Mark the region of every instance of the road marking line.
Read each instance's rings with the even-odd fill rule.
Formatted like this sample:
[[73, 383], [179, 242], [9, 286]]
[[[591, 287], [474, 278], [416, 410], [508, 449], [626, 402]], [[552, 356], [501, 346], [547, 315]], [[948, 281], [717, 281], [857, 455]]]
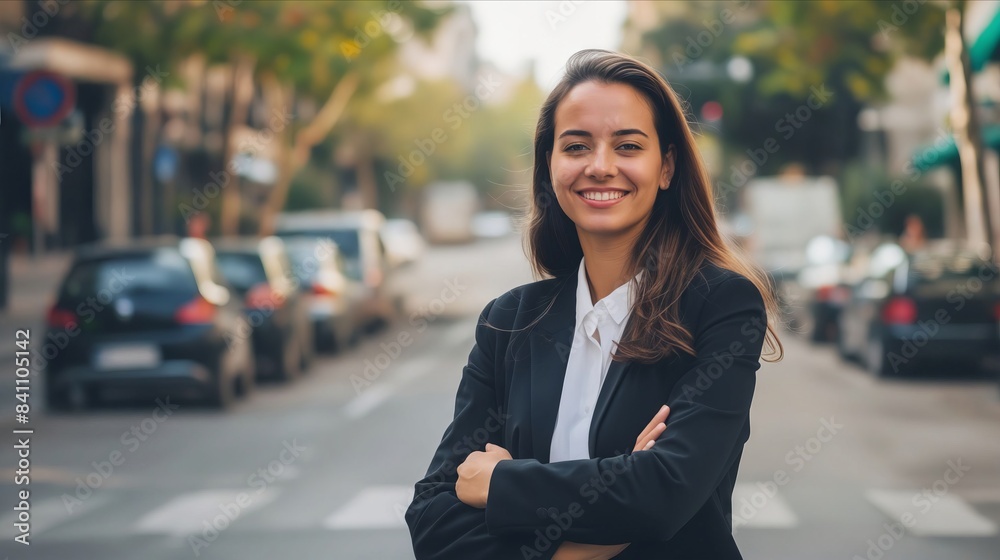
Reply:
[[732, 499], [733, 529], [744, 528], [785, 529], [795, 527], [800, 523], [798, 518], [786, 500], [779, 493], [769, 497], [754, 483], [737, 483], [734, 488]]
[[344, 408], [345, 413], [349, 418], [356, 419], [365, 415], [390, 397], [394, 391], [394, 387], [388, 382], [384, 382], [366, 389], [361, 394], [350, 401]]
[[441, 362], [440, 356], [431, 354], [420, 356], [404, 363], [390, 379], [373, 381], [372, 386], [367, 388], [359, 395], [348, 402], [344, 409], [345, 414], [353, 420], [364, 416], [379, 406], [391, 397], [395, 391], [403, 385], [429, 373]]
[[175, 536], [197, 534], [206, 529], [206, 522], [216, 530], [223, 530], [250, 512], [272, 501], [279, 493], [272, 488], [259, 493], [255, 491], [227, 490], [208, 490], [182, 494], [146, 514], [136, 522], [132, 529], [135, 533], [147, 533], [166, 534]]
[[[966, 501], [954, 494], [927, 497], [921, 490], [891, 491], [872, 489], [866, 493], [867, 499], [881, 511], [894, 521], [901, 522], [904, 514], [912, 515], [913, 521], [907, 529], [913, 534], [923, 536], [989, 536], [997, 533], [997, 525], [973, 509]], [[928, 504], [930, 508], [924, 508], [920, 504]]]
[[363, 490], [346, 504], [328, 517], [323, 522], [323, 527], [330, 529], [373, 529], [402, 528], [406, 527], [404, 515], [407, 508], [412, 501], [414, 489], [410, 486], [371, 486]]
[[[74, 518], [79, 519], [83, 514], [96, 509], [107, 502], [107, 496], [103, 494], [92, 495], [88, 498], [81, 500], [74, 494], [70, 498], [72, 512], [68, 511], [61, 497], [53, 497], [38, 501], [31, 500], [30, 511], [30, 533], [35, 536]], [[0, 517], [0, 537], [4, 540], [12, 540], [19, 533], [13, 525], [17, 519], [17, 512], [13, 512]]]
[[395, 381], [398, 386], [423, 376], [428, 373], [441, 362], [441, 356], [432, 354], [427, 355], [423, 355], [412, 360], [404, 365], [399, 373], [390, 381]]

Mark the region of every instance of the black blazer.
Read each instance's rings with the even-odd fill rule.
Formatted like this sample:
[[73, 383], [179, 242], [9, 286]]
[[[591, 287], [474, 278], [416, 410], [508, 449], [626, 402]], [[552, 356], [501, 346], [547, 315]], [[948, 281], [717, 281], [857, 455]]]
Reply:
[[[415, 484], [415, 495], [405, 514], [417, 560], [550, 559], [562, 541], [596, 544], [632, 543], [617, 559], [730, 560], [742, 558], [732, 535], [732, 493], [743, 448], [750, 435], [749, 413], [768, 318], [760, 292], [746, 276], [706, 263], [679, 299], [681, 323], [693, 334], [697, 358], [681, 352], [652, 365], [612, 361], [599, 395], [589, 434], [591, 459], [549, 463], [549, 451], [575, 324], [576, 273], [519, 286], [488, 303], [480, 316], [475, 341], [458, 387], [453, 421], [446, 430], [425, 477]], [[514, 459], [499, 462], [492, 476], [486, 509], [473, 508], [459, 501], [455, 491], [456, 469], [473, 450], [483, 450], [488, 441], [508, 449]], [[664, 403], [671, 407], [666, 430], [650, 450], [632, 453], [637, 437]], [[553, 296], [556, 302], [533, 327], [520, 330], [544, 313]]]

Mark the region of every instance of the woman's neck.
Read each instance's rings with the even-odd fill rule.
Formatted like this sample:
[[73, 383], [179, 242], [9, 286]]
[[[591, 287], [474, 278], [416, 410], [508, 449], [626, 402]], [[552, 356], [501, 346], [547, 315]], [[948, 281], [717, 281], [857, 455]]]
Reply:
[[584, 255], [584, 264], [589, 281], [592, 300], [594, 304], [607, 296], [630, 279], [626, 273], [626, 269], [631, 252], [633, 242], [627, 239], [619, 238], [596, 238], [581, 234], [580, 240]]

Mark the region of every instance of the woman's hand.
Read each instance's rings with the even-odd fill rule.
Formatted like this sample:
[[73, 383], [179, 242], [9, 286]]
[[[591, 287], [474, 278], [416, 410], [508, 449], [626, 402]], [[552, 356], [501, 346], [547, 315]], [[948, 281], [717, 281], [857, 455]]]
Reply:
[[667, 405], [663, 405], [643, 431], [637, 438], [633, 452], [647, 450], [652, 447], [658, 437], [665, 431], [666, 427], [665, 422], [670, 410]]
[[[598, 545], [584, 544], [567, 541], [560, 545], [552, 560], [609, 560], [620, 554], [630, 543], [615, 545]], [[656, 440], [666, 429], [665, 422], [669, 413], [669, 407], [664, 405], [657, 413], [637, 438], [633, 452], [647, 450], [652, 447]]]
[[487, 443], [485, 452], [473, 451], [457, 469], [458, 479], [456, 483], [456, 494], [461, 501], [473, 507], [482, 508], [486, 507], [491, 477], [496, 464], [503, 460], [509, 460], [513, 458], [507, 450], [491, 443]]
[[584, 544], [566, 541], [560, 545], [552, 559], [553, 560], [609, 560], [620, 554], [630, 543], [615, 545], [600, 545]]

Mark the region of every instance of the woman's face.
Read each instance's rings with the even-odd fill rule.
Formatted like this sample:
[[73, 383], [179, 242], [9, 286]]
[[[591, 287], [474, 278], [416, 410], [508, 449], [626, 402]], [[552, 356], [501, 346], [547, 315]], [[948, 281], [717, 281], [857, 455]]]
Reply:
[[648, 218], [659, 189], [668, 187], [674, 168], [673, 149], [665, 158], [659, 142], [650, 105], [640, 93], [629, 85], [586, 82], [574, 87], [556, 107], [554, 129], [554, 145], [548, 155], [551, 180], [556, 197], [562, 209], [575, 224], [583, 242], [583, 236], [622, 237], [631, 238], [638, 235]]

